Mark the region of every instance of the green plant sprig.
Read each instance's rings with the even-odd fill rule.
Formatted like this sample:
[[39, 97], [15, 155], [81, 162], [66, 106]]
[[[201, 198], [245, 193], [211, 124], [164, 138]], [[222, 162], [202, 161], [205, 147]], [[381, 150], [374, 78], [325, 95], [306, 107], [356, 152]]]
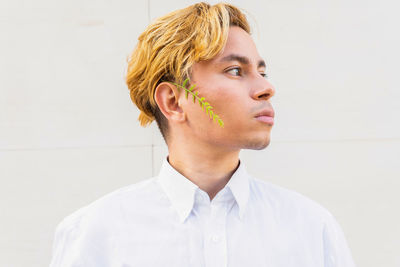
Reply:
[[185, 89], [185, 93], [187, 100], [188, 98], [188, 93], [192, 94], [193, 98], [193, 103], [195, 103], [195, 100], [198, 99], [200, 105], [203, 110], [205, 106], [206, 110], [206, 114], [210, 116], [210, 119], [211, 117], [215, 123], [216, 119], [218, 123], [222, 129], [224, 127], [224, 123], [220, 117], [212, 111], [213, 107], [207, 102], [206, 102], [204, 97], [199, 97], [198, 95], [198, 91], [194, 92], [195, 84], [193, 84], [190, 88], [186, 88], [186, 84], [188, 83], [189, 79], [190, 78], [186, 78], [182, 85], [177, 84], [175, 83], [171, 83], [173, 84], [179, 88], [181, 88]]

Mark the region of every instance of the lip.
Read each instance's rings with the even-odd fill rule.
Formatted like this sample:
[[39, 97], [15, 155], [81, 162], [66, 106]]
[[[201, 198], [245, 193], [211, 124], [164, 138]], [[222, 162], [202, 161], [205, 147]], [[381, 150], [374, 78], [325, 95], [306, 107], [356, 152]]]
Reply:
[[258, 116], [257, 115], [256, 120], [272, 125], [274, 124], [274, 118], [269, 116]]
[[255, 117], [262, 116], [266, 116], [271, 117], [273, 118], [275, 114], [274, 115], [274, 110], [272, 109], [266, 109], [262, 110], [255, 115]]
[[274, 117], [275, 115], [273, 110], [271, 109], [265, 109], [267, 110], [263, 110], [256, 114], [255, 117], [258, 121], [272, 125], [274, 124]]

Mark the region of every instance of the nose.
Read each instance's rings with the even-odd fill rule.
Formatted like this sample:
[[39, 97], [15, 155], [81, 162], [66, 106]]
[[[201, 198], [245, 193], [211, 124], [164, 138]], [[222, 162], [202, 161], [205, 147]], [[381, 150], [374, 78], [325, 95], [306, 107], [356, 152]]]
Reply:
[[257, 100], [269, 100], [275, 93], [275, 89], [274, 87], [269, 81], [262, 77], [261, 79], [262, 79], [258, 84], [257, 82], [256, 88], [257, 88], [254, 92], [253, 98]]

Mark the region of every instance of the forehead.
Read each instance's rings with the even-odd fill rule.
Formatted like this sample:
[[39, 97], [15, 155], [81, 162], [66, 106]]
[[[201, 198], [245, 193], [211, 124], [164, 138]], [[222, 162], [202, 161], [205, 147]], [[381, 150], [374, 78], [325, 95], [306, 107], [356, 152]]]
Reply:
[[232, 26], [229, 30], [227, 41], [225, 46], [225, 50], [240, 48], [246, 47], [246, 49], [256, 49], [255, 43], [254, 42], [251, 36], [245, 31], [241, 28], [236, 26]]
[[241, 28], [236, 26], [232, 26], [229, 30], [227, 41], [224, 48], [222, 50], [218, 55], [211, 59], [193, 63], [192, 69], [194, 76], [198, 76], [194, 73], [200, 74], [199, 73], [205, 74], [207, 72], [211, 72], [217, 70], [222, 67], [227, 65], [230, 62], [234, 62], [238, 61], [242, 64], [244, 64], [247, 66], [265, 67], [265, 63], [263, 59], [259, 56], [256, 46], [253, 40], [249, 34]]
[[229, 55], [233, 54], [240, 55], [249, 59], [251, 64], [255, 64], [262, 59], [259, 54], [255, 44], [251, 36], [245, 31], [241, 28], [236, 26], [232, 26], [229, 30], [227, 41], [222, 51], [215, 57], [211, 61], [215, 63], [219, 61]]

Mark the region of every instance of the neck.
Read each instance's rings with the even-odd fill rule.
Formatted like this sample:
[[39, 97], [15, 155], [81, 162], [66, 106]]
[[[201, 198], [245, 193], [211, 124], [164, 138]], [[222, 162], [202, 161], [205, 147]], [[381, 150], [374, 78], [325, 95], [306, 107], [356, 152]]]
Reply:
[[168, 160], [171, 166], [184, 176], [191, 181], [208, 194], [211, 201], [219, 191], [227, 184], [231, 177], [238, 167], [240, 150], [228, 151], [215, 150], [215, 147], [208, 149], [204, 146], [200, 147], [192, 147], [194, 146], [187, 147], [180, 145], [173, 148], [169, 148]]

